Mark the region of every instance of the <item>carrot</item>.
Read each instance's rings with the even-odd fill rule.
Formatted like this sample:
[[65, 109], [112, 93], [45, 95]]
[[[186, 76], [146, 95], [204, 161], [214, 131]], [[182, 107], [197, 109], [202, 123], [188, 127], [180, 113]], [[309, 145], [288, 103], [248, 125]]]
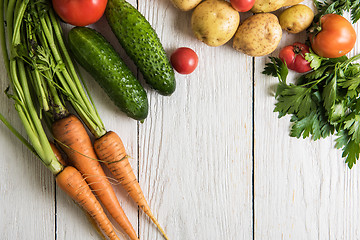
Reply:
[[[134, 230], [122, 210], [112, 189], [103, 172], [86, 131], [82, 124], [74, 122], [81, 122], [73, 116], [67, 117], [67, 111], [63, 101], [67, 100], [96, 139], [100, 139], [108, 134], [85, 84], [81, 80], [69, 54], [64, 40], [60, 23], [49, 2], [45, 0], [44, 5], [49, 4], [47, 8], [35, 3], [37, 1], [24, 1], [24, 10], [28, 6], [30, 10], [26, 15], [26, 21], [21, 19], [23, 29], [14, 28], [17, 34], [26, 33], [24, 37], [15, 38], [17, 44], [26, 46], [29, 53], [35, 56], [35, 61], [27, 62], [35, 73], [27, 75], [31, 77], [34, 90], [39, 99], [40, 110], [49, 113], [44, 116], [52, 115], [51, 121], [55, 121], [52, 130], [57, 141], [62, 144], [62, 148], [69, 158], [68, 160], [84, 175], [85, 179], [112, 216], [132, 239], [138, 239]], [[151, 212], [147, 204], [134, 174], [132, 172], [127, 179], [134, 179], [134, 184], [127, 183], [128, 191], [134, 187], [133, 196], [142, 209], [147, 213], [163, 234], [167, 238]], [[12, 29], [12, 19], [7, 19], [8, 29]], [[7, 69], [13, 69], [11, 62], [6, 62]], [[33, 59], [33, 56], [25, 56], [25, 59]], [[18, 49], [15, 44], [11, 49]], [[129, 164], [128, 169], [132, 170]], [[37, 31], [38, 27], [42, 31]]]
[[119, 240], [116, 234], [110, 221], [107, 217], [100, 204], [93, 193], [91, 191], [89, 187], [86, 183], [84, 179], [78, 170], [71, 166], [67, 166], [65, 169], [56, 176], [56, 181], [59, 187], [66, 193], [87, 212], [88, 212], [101, 229], [110, 240]]
[[52, 125], [52, 131], [55, 139], [60, 143], [61, 147], [67, 155], [73, 166], [81, 172], [91, 188], [95, 193], [104, 206], [115, 220], [129, 236], [133, 240], [138, 240], [136, 233], [120, 205], [114, 191], [103, 170], [98, 160], [90, 139], [81, 121], [74, 115], [69, 115], [69, 116], [56, 121]]
[[[63, 98], [57, 95], [58, 87], [57, 78], [64, 78], [60, 73], [65, 74], [67, 68], [62, 62], [58, 53], [56, 59], [59, 64], [54, 63], [51, 53], [59, 46], [53, 41], [48, 41], [45, 36], [53, 36], [53, 31], [48, 29], [53, 25], [47, 16], [46, 11], [50, 9], [45, 6], [50, 1], [43, 1], [39, 5], [38, 1], [20, 0], [0, 0], [0, 20], [7, 23], [7, 29], [4, 28], [4, 24], [0, 24], [0, 41], [3, 58], [13, 93], [7, 95], [14, 100], [15, 108], [26, 131], [29, 141], [26, 139], [0, 115], [0, 120], [26, 145], [57, 178], [58, 184], [92, 216], [110, 239], [114, 240], [118, 239], [109, 220], [103, 211], [100, 204], [95, 197], [79, 172], [73, 167], [64, 167], [55, 156], [44, 129], [39, 113], [46, 112], [52, 108], [53, 112], [60, 115], [68, 113], [62, 105]], [[88, 124], [92, 126], [96, 125], [97, 132], [107, 132], [101, 129], [102, 122], [98, 120], [96, 111], [89, 111], [85, 109], [74, 108], [81, 113], [90, 113]], [[90, 105], [79, 101], [73, 100], [79, 105]], [[38, 97], [38, 101], [33, 103], [34, 97]], [[67, 93], [67, 88], [60, 90]], [[136, 235], [131, 239], [138, 239]], [[25, 53], [31, 53], [28, 57]]]
[[62, 155], [59, 150], [53, 142], [49, 142], [52, 150], [54, 153], [56, 158], [63, 166], [67, 166], [67, 164], [65, 160], [63, 159]]
[[166, 239], [169, 239], [165, 233], [152, 213], [133, 171], [127, 157], [126, 151], [121, 139], [115, 132], [109, 131], [103, 136], [95, 140], [94, 145], [95, 151], [97, 155], [105, 164], [113, 174], [115, 179], [119, 181], [123, 187], [124, 187], [131, 197], [138, 205], [150, 218], [154, 223]]

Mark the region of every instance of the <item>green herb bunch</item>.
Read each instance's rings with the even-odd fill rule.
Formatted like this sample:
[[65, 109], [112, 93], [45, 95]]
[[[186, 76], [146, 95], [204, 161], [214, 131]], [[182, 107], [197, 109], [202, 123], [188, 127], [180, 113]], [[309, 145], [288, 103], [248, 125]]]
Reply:
[[335, 13], [341, 15], [342, 15], [346, 12], [350, 12], [351, 16], [352, 23], [356, 23], [360, 18], [360, 1], [358, 0], [324, 0], [322, 1], [314, 0], [314, 3], [318, 11], [318, 13], [316, 17], [317, 20], [323, 15], [331, 13]]
[[270, 76], [278, 77], [279, 81], [275, 97], [277, 101], [274, 111], [279, 113], [279, 118], [289, 114], [291, 118], [292, 125], [290, 133], [291, 137], [304, 138], [310, 137], [315, 140], [335, 134], [337, 135], [335, 147], [343, 151], [342, 156], [345, 158], [349, 168], [353, 167], [359, 157], [360, 149], [360, 64], [353, 62], [360, 59], [360, 54], [351, 58], [343, 57], [331, 59], [319, 57], [313, 53], [307, 53], [305, 57], [307, 61], [311, 62], [311, 66], [314, 70], [297, 78], [295, 83], [287, 83], [288, 67], [278, 58], [270, 57], [271, 62], [267, 63], [263, 73]]

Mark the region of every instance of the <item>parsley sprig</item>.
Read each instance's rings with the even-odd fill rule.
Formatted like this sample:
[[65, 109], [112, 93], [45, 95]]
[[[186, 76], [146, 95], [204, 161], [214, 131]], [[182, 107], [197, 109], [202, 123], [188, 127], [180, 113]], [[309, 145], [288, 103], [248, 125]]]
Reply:
[[360, 63], [353, 63], [360, 58], [360, 54], [350, 58], [344, 57], [329, 59], [320, 57], [311, 52], [306, 54], [306, 59], [311, 63], [314, 70], [297, 78], [295, 83], [287, 83], [288, 67], [278, 58], [270, 57], [270, 62], [266, 64], [263, 74], [277, 77], [279, 80], [275, 97], [277, 101], [275, 105], [274, 112], [278, 112], [280, 118], [286, 115], [291, 115], [291, 120], [292, 124], [290, 132], [290, 136], [299, 138], [301, 137], [305, 138], [309, 137], [315, 140], [327, 137], [334, 134], [337, 136], [335, 147], [343, 150], [343, 156], [350, 169], [359, 158], [360, 150]]
[[356, 23], [360, 18], [360, 1], [358, 0], [335, 0], [337, 1], [329, 0], [324, 0], [322, 1], [314, 0], [314, 3], [318, 11], [317, 17], [319, 18], [320, 16], [331, 13], [335, 13], [341, 15], [342, 15], [346, 12], [350, 12], [351, 16], [352, 23]]

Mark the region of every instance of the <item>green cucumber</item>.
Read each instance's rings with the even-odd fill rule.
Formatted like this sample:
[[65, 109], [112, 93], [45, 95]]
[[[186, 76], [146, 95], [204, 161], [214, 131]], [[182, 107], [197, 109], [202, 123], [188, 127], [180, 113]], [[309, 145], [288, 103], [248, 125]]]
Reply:
[[128, 55], [134, 62], [142, 73], [147, 84], [154, 89], [163, 95], [171, 95], [175, 90], [176, 86], [174, 72], [164, 49], [155, 31], [143, 15], [135, 8], [125, 0], [108, 0], [108, 2], [105, 13], [108, 22], [113, 32]]
[[73, 54], [77, 62], [88, 72], [89, 72], [110, 98], [115, 104], [118, 107], [130, 117], [138, 120], [142, 120], [146, 118], [148, 114], [148, 101], [146, 93], [144, 89], [136, 78], [112, 46], [100, 33], [93, 29], [85, 27], [75, 27], [69, 31], [68, 38], [69, 48]]

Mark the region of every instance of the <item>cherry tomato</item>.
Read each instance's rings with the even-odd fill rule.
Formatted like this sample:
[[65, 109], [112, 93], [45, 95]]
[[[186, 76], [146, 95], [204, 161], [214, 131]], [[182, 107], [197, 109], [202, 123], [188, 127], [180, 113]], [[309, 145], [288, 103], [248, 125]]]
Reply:
[[101, 18], [104, 13], [107, 4], [107, 0], [51, 0], [55, 11], [63, 21], [76, 26], [85, 26], [97, 22]]
[[305, 60], [305, 54], [310, 52], [309, 51], [309, 47], [307, 45], [300, 43], [297, 42], [292, 45], [287, 46], [281, 49], [279, 55], [279, 57], [282, 61], [286, 63], [288, 68], [297, 72], [302, 73], [307, 72], [311, 70], [310, 64], [309, 62]]
[[191, 49], [186, 47], [183, 47], [176, 49], [172, 54], [170, 58], [171, 63], [174, 68], [178, 73], [183, 74], [189, 74], [193, 72], [196, 68], [198, 64], [198, 57], [196, 53]]
[[351, 51], [355, 44], [356, 40], [356, 33], [353, 27], [349, 21], [343, 17], [339, 15], [335, 14], [327, 14], [322, 16], [320, 20], [320, 31], [309, 36], [312, 48], [317, 55], [328, 58], [335, 58], [340, 57], [346, 54]]
[[230, 2], [233, 8], [238, 11], [241, 12], [246, 12], [250, 10], [253, 6], [255, 2], [255, 0], [230, 0]]

